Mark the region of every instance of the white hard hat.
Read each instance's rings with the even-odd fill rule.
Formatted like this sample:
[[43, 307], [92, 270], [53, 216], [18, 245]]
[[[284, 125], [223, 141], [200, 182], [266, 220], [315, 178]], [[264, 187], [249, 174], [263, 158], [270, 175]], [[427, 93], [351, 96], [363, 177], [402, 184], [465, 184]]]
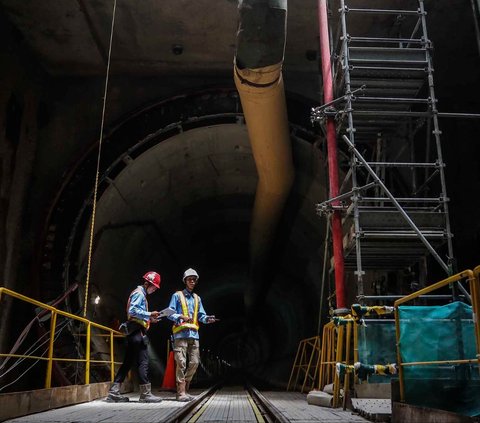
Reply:
[[199, 276], [198, 274], [194, 269], [190, 268], [186, 270], [183, 275], [183, 280], [184, 282], [186, 278], [190, 276], [193, 276], [197, 278], [198, 280]]

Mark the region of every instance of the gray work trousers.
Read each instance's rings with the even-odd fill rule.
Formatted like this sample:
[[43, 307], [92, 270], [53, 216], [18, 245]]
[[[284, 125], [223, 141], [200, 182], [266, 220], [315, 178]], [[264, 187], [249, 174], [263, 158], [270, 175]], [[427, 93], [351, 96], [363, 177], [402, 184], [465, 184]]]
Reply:
[[[179, 383], [191, 381], [196, 371], [200, 361], [199, 346], [199, 341], [191, 338], [186, 338], [182, 339], [174, 339], [174, 355], [176, 363], [176, 382]], [[187, 356], [188, 358], [188, 369], [187, 366]]]

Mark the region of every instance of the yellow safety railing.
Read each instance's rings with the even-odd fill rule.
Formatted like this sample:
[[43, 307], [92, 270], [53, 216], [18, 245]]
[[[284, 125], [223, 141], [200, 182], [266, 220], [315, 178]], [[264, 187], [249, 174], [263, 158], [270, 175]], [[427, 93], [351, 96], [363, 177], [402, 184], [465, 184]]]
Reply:
[[[480, 326], [479, 322], [480, 300], [479, 296], [480, 292], [480, 266], [477, 266], [474, 271], [470, 270], [466, 270], [445, 279], [395, 301], [394, 306], [396, 332], [397, 354], [397, 362], [399, 377], [400, 399], [403, 403], [405, 400], [405, 388], [403, 368], [407, 366], [461, 363], [478, 363], [480, 367]], [[409, 362], [405, 363], [401, 363], [401, 355], [399, 346], [400, 334], [400, 323], [398, 307], [402, 304], [441, 288], [466, 279], [468, 281], [472, 300], [472, 304], [476, 342], [477, 352], [477, 358], [473, 359], [452, 360], [444, 361]]]
[[[355, 341], [357, 338], [355, 335], [356, 330], [353, 328], [354, 324], [353, 322], [348, 322], [346, 325], [346, 334], [345, 347], [343, 345], [339, 345], [340, 349], [340, 356], [338, 362], [346, 364], [350, 364], [351, 346], [351, 342], [352, 328], [354, 333], [354, 337]], [[338, 407], [339, 400], [340, 396], [340, 377], [336, 371], [336, 382], [335, 386], [333, 403], [334, 407]], [[346, 409], [346, 400], [349, 387], [350, 375], [346, 374], [344, 379], [343, 394], [343, 408]], [[345, 348], [345, 355], [342, 356], [343, 352], [343, 348]], [[339, 356], [337, 348], [337, 358]], [[355, 345], [354, 348], [355, 351]]]
[[[326, 324], [323, 329], [322, 340], [322, 347], [320, 355], [319, 370], [319, 390], [323, 390], [326, 385], [333, 383], [333, 396], [332, 407], [339, 407], [340, 395], [340, 378], [336, 371], [336, 363], [348, 364], [350, 359], [351, 351], [352, 322], [348, 322], [344, 325], [335, 326], [333, 321]], [[356, 337], [354, 332], [354, 338]], [[348, 389], [348, 381], [347, 386]]]
[[319, 368], [319, 390], [323, 390], [324, 387], [334, 381], [335, 369], [335, 340], [336, 328], [332, 321], [324, 325], [322, 336], [322, 344]]
[[318, 373], [318, 369], [320, 358], [320, 337], [318, 336], [313, 337], [301, 340], [299, 344], [287, 387], [287, 391], [297, 389], [299, 378], [303, 375], [303, 383], [300, 392], [304, 393], [305, 389], [310, 390], [314, 387]]
[[[90, 367], [91, 363], [109, 363], [111, 372], [111, 381], [113, 381], [115, 373], [114, 366], [121, 363], [114, 361], [114, 337], [124, 336], [121, 332], [67, 312], [66, 312], [3, 287], [0, 287], [0, 301], [3, 295], [7, 295], [20, 300], [31, 304], [51, 312], [50, 334], [48, 352], [47, 357], [40, 356], [0, 353], [0, 357], [26, 358], [47, 361], [47, 368], [45, 382], [45, 388], [51, 388], [52, 369], [54, 361], [81, 362], [85, 362], [85, 384], [90, 384]], [[59, 315], [84, 323], [86, 327], [86, 337], [85, 358], [82, 359], [60, 358], [53, 356], [54, 339], [55, 336], [57, 317]], [[92, 327], [106, 332], [110, 339], [110, 360], [92, 360], [90, 356], [91, 348], [90, 349], [92, 333], [91, 332]]]

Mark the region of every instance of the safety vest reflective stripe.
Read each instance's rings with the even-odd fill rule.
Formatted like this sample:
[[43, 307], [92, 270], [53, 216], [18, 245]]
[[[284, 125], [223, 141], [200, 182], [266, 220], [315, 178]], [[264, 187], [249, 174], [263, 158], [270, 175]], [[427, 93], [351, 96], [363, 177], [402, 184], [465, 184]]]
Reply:
[[129, 316], [128, 321], [132, 321], [137, 323], [141, 325], [147, 329], [148, 331], [150, 324], [150, 322], [149, 321], [145, 321], [141, 319], [130, 317]]
[[[131, 293], [128, 300], [126, 310], [127, 314], [127, 318], [129, 321], [133, 321], [141, 325], [147, 329], [148, 330], [150, 325], [150, 321], [149, 320], [147, 321], [140, 319], [134, 317], [129, 314], [130, 305], [133, 294], [137, 292], [141, 294], [141, 295], [145, 295], [141, 287], [136, 287]], [[146, 311], [148, 311], [148, 302], [146, 296], [144, 296], [146, 304]]]
[[[174, 324], [172, 330], [174, 334], [180, 331], [188, 329], [197, 330], [197, 332], [199, 328], [198, 321], [198, 314], [199, 302], [198, 295], [193, 294], [194, 300], [194, 310], [192, 318], [193, 318], [193, 323], [186, 323], [186, 322], [179, 324]], [[182, 310], [182, 314], [186, 316], [190, 316], [189, 314], [187, 305], [185, 297], [182, 291], [177, 291], [181, 304]]]
[[181, 323], [183, 324], [173, 326], [172, 331], [174, 334], [179, 332], [183, 330], [190, 329], [198, 331], [199, 327], [200, 326], [190, 323]]

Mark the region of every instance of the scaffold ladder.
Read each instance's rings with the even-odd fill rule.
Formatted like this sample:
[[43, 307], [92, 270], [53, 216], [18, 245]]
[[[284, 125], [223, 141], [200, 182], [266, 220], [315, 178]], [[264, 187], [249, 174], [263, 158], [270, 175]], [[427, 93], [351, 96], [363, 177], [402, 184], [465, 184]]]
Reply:
[[[349, 7], [351, 1], [339, 0], [330, 3], [334, 18], [338, 19], [338, 29], [332, 41], [332, 53], [331, 57], [335, 102], [312, 110], [312, 120], [321, 123], [334, 114], [340, 147], [346, 152], [339, 166], [343, 178], [340, 196], [317, 205], [318, 214], [328, 214], [335, 207], [341, 207], [344, 213], [342, 222], [345, 268], [353, 270], [356, 276], [359, 296], [364, 295], [363, 279], [366, 270], [396, 271], [413, 266], [430, 254], [447, 274], [452, 274], [453, 260], [452, 235], [449, 222], [448, 201], [440, 139], [441, 135], [433, 80], [432, 45], [428, 37], [424, 0], [418, 0], [418, 8], [414, 10], [359, 8]], [[391, 27], [389, 32], [382, 33], [379, 28]], [[341, 199], [342, 205], [333, 206], [334, 201]], [[440, 246], [447, 251], [438, 254]]]

